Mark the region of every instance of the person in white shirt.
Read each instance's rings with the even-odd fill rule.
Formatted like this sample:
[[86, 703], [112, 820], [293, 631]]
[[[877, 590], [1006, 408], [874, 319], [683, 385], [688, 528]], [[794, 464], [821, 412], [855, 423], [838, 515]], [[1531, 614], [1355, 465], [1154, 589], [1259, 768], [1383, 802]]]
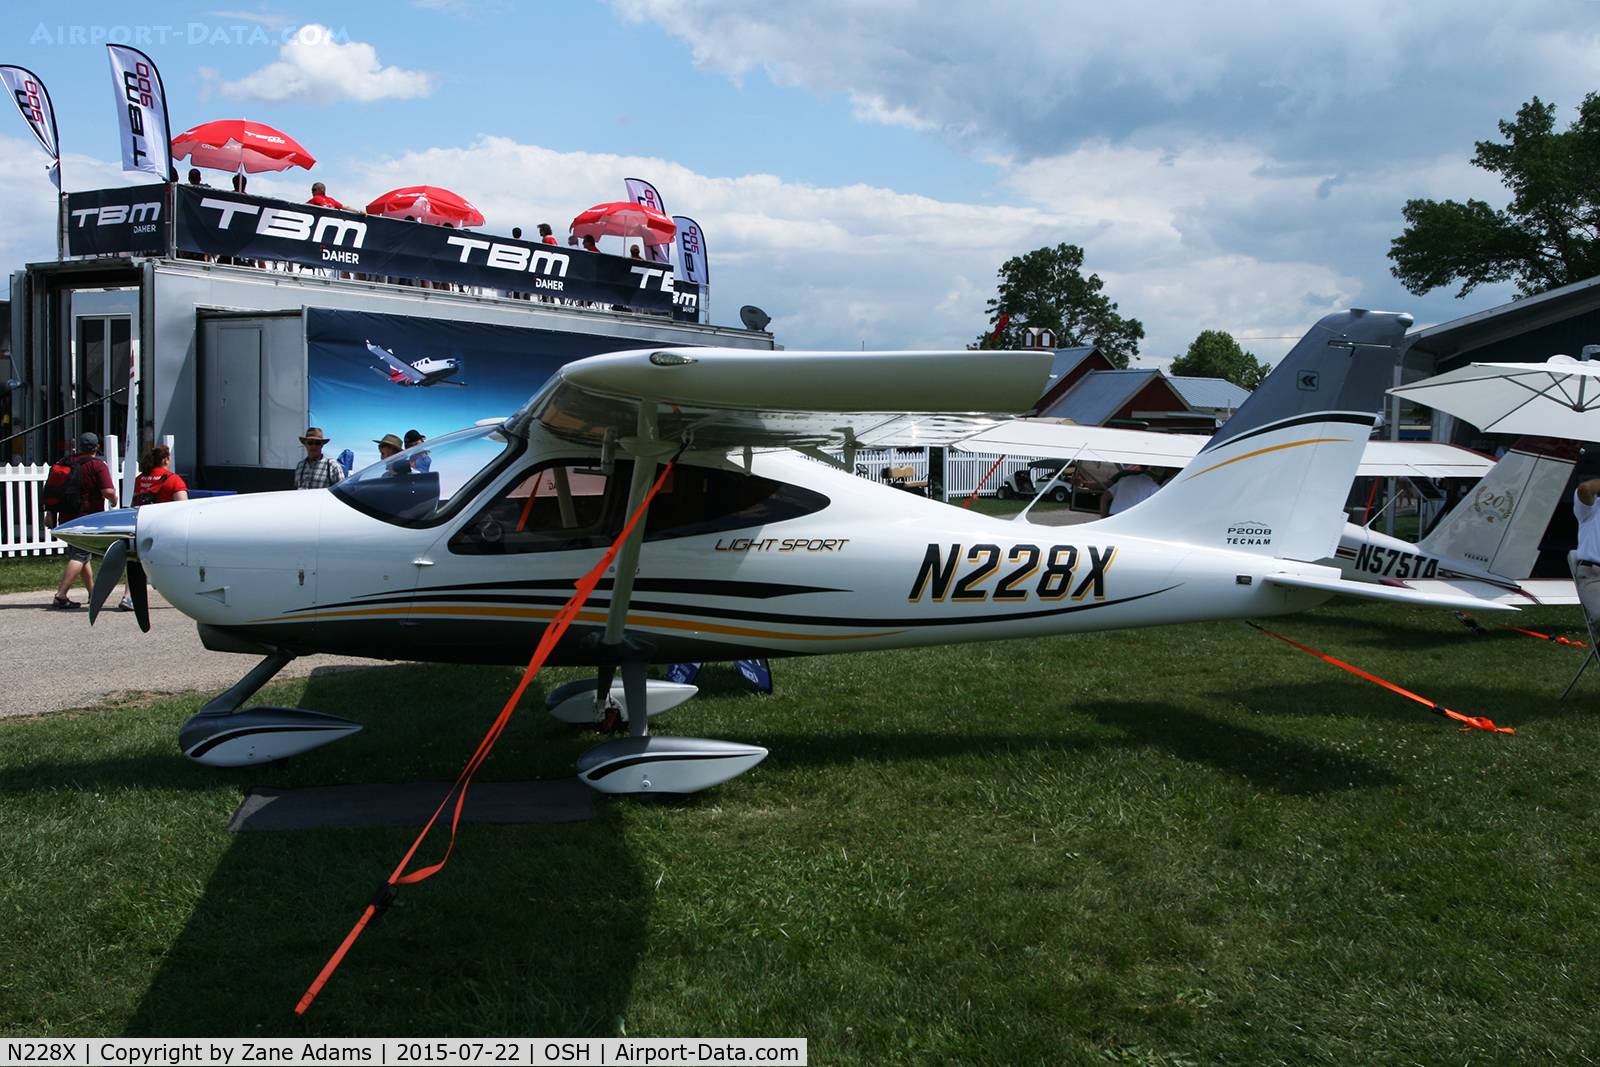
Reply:
[[1115, 478], [1101, 497], [1101, 517], [1119, 514], [1153, 495], [1161, 486], [1144, 467], [1131, 466]]
[[1600, 507], [1596, 506], [1597, 495], [1600, 495], [1600, 478], [1580, 482], [1575, 491], [1573, 507], [1578, 523], [1578, 544], [1574, 569], [1574, 578], [1577, 592], [1591, 625], [1600, 624]]

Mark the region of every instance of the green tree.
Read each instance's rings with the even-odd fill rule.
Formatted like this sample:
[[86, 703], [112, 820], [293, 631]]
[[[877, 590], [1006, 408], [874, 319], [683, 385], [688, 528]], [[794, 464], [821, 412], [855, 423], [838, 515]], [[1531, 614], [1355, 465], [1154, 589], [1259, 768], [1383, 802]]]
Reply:
[[1174, 375], [1219, 378], [1227, 380], [1248, 390], [1253, 390], [1264, 380], [1271, 368], [1268, 364], [1258, 361], [1251, 352], [1244, 351], [1230, 333], [1218, 330], [1207, 330], [1200, 333], [1184, 355], [1174, 359], [1169, 372]]
[[1518, 111], [1515, 122], [1500, 121], [1499, 130], [1509, 143], [1477, 142], [1473, 165], [1499, 175], [1513, 197], [1505, 209], [1497, 210], [1480, 200], [1456, 201], [1408, 200], [1403, 211], [1408, 227], [1391, 245], [1392, 273], [1417, 296], [1461, 280], [1460, 298], [1480, 284], [1513, 280], [1524, 295], [1532, 295], [1600, 274], [1600, 94], [1590, 93], [1580, 106], [1578, 118], [1566, 132], [1555, 132], [1555, 105], [1545, 105], [1536, 97]]
[[[1136, 319], [1125, 319], [1117, 314], [1117, 305], [1102, 293], [1103, 283], [1098, 275], [1082, 276], [1083, 249], [1064, 243], [1053, 248], [1045, 247], [1008, 260], [1000, 267], [998, 297], [988, 301], [990, 329], [970, 348], [1020, 348], [1022, 331], [1028, 327], [1048, 328], [1055, 333], [1059, 347], [1097, 344], [1114, 365], [1125, 369], [1144, 335], [1144, 326]], [[1007, 324], [995, 337], [995, 326], [1008, 316]]]

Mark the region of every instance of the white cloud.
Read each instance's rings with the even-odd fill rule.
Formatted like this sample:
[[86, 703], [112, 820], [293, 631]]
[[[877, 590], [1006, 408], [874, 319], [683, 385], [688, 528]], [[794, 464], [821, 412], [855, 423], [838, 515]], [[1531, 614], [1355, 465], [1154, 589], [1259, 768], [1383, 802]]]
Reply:
[[[611, 0], [625, 18], [653, 22], [690, 45], [697, 66], [739, 79], [752, 69], [765, 69], [775, 82], [824, 97], [845, 96], [861, 120], [932, 129], [1034, 156], [1069, 150], [1085, 139], [1118, 138], [1175, 125], [1209, 137], [1284, 140], [1311, 156], [1339, 146], [1306, 137], [1299, 119], [1336, 113], [1367, 141], [1389, 149], [1455, 129], [1471, 113], [1462, 102], [1496, 100], [1538, 85], [1543, 96], [1574, 105], [1600, 75], [1600, 34], [1590, 5], [1561, 0], [1354, 0], [1338, 5], [1263, 5], [1253, 0], [1188, 5], [1152, 0], [1108, 4], [1086, 0], [1008, 0], [976, 5], [963, 0], [799, 0], [753, 7], [742, 0]], [[1406, 111], [1396, 111], [1394, 92], [1407, 87]]]
[[[359, 165], [358, 190], [329, 189], [342, 200], [364, 202], [393, 187], [426, 182], [452, 188], [483, 209], [493, 233], [548, 222], [562, 235], [575, 214], [593, 204], [621, 197], [623, 177], [639, 175], [654, 181], [671, 212], [692, 216], [706, 229], [715, 321], [734, 322], [733, 307], [754, 302], [770, 313], [781, 342], [792, 347], [962, 347], [983, 332], [999, 266], [1008, 258], [1041, 246], [1075, 242], [1087, 250], [1086, 271], [1100, 274], [1122, 313], [1146, 323], [1145, 357], [1159, 361], [1181, 353], [1202, 328], [1224, 328], [1259, 337], [1299, 334], [1324, 312], [1357, 303], [1364, 285], [1352, 273], [1296, 252], [1293, 242], [1260, 241], [1260, 253], [1241, 252], [1218, 229], [1284, 213], [1300, 200], [1323, 204], [1360, 193], [1346, 183], [1320, 202], [1314, 194], [1327, 175], [1284, 176], [1248, 145], [1201, 145], [1176, 154], [1098, 145], [1070, 155], [1015, 167], [1014, 186], [1033, 206], [998, 206], [949, 202], [863, 185], [819, 188], [764, 174], [713, 178], [661, 159], [556, 151], [488, 136], [464, 149], [437, 149]], [[1273, 341], [1255, 346], [1262, 358], [1275, 359], [1290, 343]]]
[[[58, 205], [57, 192], [47, 175], [48, 160], [31, 136], [26, 140], [0, 135], [0, 189], [4, 190], [8, 209], [0, 218], [0, 260], [10, 272], [26, 263], [56, 259], [55, 221]], [[147, 173], [121, 171], [119, 163], [107, 162], [68, 152], [62, 157], [63, 184], [68, 190], [95, 189], [149, 184], [155, 180]]]
[[[1059, 156], [1008, 165], [1009, 189], [1022, 203], [1007, 205], [950, 202], [862, 184], [830, 187], [791, 182], [768, 173], [716, 178], [659, 158], [558, 151], [488, 136], [465, 148], [442, 148], [347, 164], [344, 172], [251, 175], [251, 193], [304, 201], [313, 177], [327, 181], [332, 196], [358, 207], [394, 187], [427, 183], [454, 189], [482, 209], [494, 234], [548, 222], [563, 236], [572, 217], [590, 205], [623, 197], [623, 177], [646, 176], [660, 188], [670, 212], [693, 216], [706, 231], [714, 322], [735, 323], [740, 304], [757, 304], [770, 313], [781, 342], [792, 348], [959, 348], [985, 330], [999, 266], [1008, 258], [1039, 247], [1071, 242], [1086, 249], [1086, 270], [1100, 275], [1122, 313], [1145, 323], [1144, 362], [1159, 364], [1182, 352], [1201, 329], [1228, 329], [1260, 357], [1274, 362], [1313, 321], [1330, 310], [1354, 305], [1416, 311], [1423, 322], [1461, 313], [1447, 297], [1430, 302], [1395, 298], [1396, 286], [1375, 294], [1373, 277], [1387, 278], [1386, 242], [1400, 231], [1398, 208], [1406, 196], [1490, 196], [1496, 179], [1451, 156], [1354, 177], [1281, 165], [1249, 143], [1198, 141], [1170, 150], [1097, 142]], [[13, 263], [53, 256], [53, 190], [43, 178], [43, 156], [30, 143], [0, 137], [0, 182], [17, 208], [0, 229], [0, 253]], [[68, 157], [69, 188], [95, 188], [144, 180], [123, 175], [113, 163]]]
[[387, 99], [405, 99], [431, 95], [437, 87], [437, 80], [432, 74], [381, 66], [373, 46], [362, 42], [339, 42], [328, 28], [312, 23], [299, 29], [289, 44], [281, 46], [278, 60], [234, 82], [222, 82], [215, 87], [228, 99], [265, 102], [308, 101], [325, 104], [342, 98], [364, 103]]

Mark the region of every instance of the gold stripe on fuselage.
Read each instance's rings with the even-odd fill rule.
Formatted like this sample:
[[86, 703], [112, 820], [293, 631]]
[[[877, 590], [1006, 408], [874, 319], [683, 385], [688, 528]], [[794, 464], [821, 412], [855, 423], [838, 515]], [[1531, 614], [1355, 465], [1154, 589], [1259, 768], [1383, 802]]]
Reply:
[[[476, 605], [471, 606], [423, 605], [399, 613], [391, 608], [343, 609], [256, 620], [255, 624], [313, 621], [331, 621], [368, 617], [386, 617], [401, 620], [424, 615], [443, 618], [474, 617], [529, 621], [548, 621], [556, 616], [556, 609]], [[658, 616], [630, 615], [625, 625], [648, 628], [712, 633], [733, 636], [773, 640], [822, 641], [855, 640], [893, 636], [908, 632], [904, 630], [846, 634], [806, 634], [755, 629], [716, 623], [690, 622]], [[604, 624], [608, 616], [605, 611], [579, 611], [575, 621]]]

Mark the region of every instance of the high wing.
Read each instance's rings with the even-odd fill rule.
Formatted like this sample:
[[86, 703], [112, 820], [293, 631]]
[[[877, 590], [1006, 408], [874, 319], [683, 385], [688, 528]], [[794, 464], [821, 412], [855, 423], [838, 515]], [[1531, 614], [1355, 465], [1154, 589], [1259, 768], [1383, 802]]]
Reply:
[[422, 382], [425, 376], [409, 364], [383, 349], [368, 341], [366, 345], [370, 353], [379, 358], [393, 370], [405, 377], [408, 382], [415, 384]]
[[790, 447], [813, 455], [817, 450], [947, 445], [1010, 415], [1030, 410], [1045, 386], [1053, 357], [1047, 352], [758, 352], [698, 349], [643, 349], [590, 357], [565, 367], [511, 421], [512, 430], [525, 430], [535, 420], [560, 438], [597, 445], [638, 434], [642, 422], [655, 439], [704, 451]]

